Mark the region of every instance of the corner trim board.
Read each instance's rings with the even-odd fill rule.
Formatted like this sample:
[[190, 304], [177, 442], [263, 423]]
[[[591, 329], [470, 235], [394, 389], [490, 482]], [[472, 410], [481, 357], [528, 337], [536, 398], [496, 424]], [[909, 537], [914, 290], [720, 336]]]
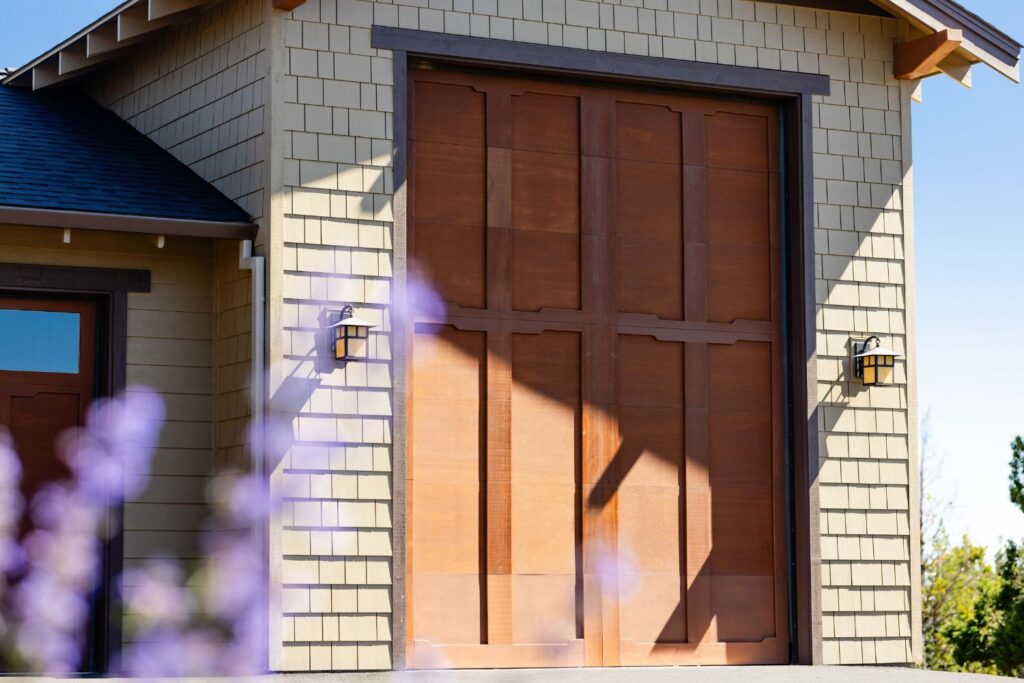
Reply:
[[251, 223], [210, 221], [131, 215], [22, 207], [0, 206], [0, 222], [18, 225], [97, 230], [150, 234], [235, 239], [255, 239], [257, 226]]
[[455, 35], [374, 25], [371, 30], [371, 46], [380, 49], [402, 50], [409, 54], [446, 58], [452, 61], [469, 61], [476, 65], [530, 67], [534, 70], [552, 72], [564, 75], [582, 75], [594, 78], [627, 78], [631, 80], [689, 86], [699, 90], [780, 96], [791, 95], [829, 95], [831, 82], [828, 76], [776, 70], [602, 52], [575, 48], [524, 43], [513, 41]]

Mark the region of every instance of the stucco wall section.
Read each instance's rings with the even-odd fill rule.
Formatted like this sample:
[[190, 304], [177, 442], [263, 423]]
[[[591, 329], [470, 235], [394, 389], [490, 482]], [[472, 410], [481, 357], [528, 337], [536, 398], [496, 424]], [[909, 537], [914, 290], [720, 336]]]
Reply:
[[156, 248], [155, 237], [72, 230], [71, 244], [63, 244], [61, 229], [0, 227], [0, 251], [4, 262], [70, 266], [143, 269], [151, 271], [151, 292], [128, 294], [127, 385], [146, 385], [158, 391], [166, 406], [166, 418], [152, 462], [151, 478], [145, 491], [124, 506], [124, 565], [126, 569], [148, 558], [163, 557], [193, 560], [201, 557], [200, 532], [208, 515], [205, 494], [213, 468], [214, 418], [214, 314], [214, 241], [169, 237], [163, 249]]
[[92, 97], [163, 147], [255, 217], [261, 216], [263, 211], [264, 115], [264, 79], [267, 69], [262, 26], [270, 4], [261, 0], [226, 0], [211, 6], [195, 19], [144, 42], [130, 56], [97, 73], [86, 85]]
[[[272, 359], [303, 392], [294, 412], [295, 444], [282, 464], [294, 498], [279, 530], [281, 543], [271, 560], [282, 576], [280, 647], [275, 647], [271, 666], [280, 670], [379, 669], [391, 666], [391, 462], [392, 370], [387, 332], [392, 265], [405, 255], [392, 253], [392, 53], [369, 47], [372, 24], [596, 50], [826, 74], [832, 78], [832, 94], [814, 101], [816, 265], [821, 451], [820, 476], [824, 663], [904, 663], [921, 656], [912, 650], [911, 578], [916, 560], [909, 551], [917, 526], [909, 507], [908, 389], [904, 367], [897, 368], [896, 385], [865, 391], [850, 381], [848, 338], [876, 334], [902, 351], [906, 326], [902, 188], [903, 113], [910, 102], [891, 76], [892, 46], [899, 27], [895, 20], [741, 0], [631, 0], [619, 3], [575, 0], [311, 0], [285, 16], [282, 89], [286, 102], [279, 130], [284, 137], [284, 288], [271, 296], [281, 297], [286, 351]], [[380, 323], [370, 362], [341, 366], [326, 361], [316, 336], [324, 309], [354, 303], [360, 315]]]

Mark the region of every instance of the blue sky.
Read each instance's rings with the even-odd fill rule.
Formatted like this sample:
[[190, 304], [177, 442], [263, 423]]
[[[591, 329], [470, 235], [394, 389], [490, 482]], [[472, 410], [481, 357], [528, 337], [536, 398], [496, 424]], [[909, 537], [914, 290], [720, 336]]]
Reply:
[[[931, 492], [953, 503], [946, 523], [955, 534], [969, 532], [974, 540], [993, 547], [1001, 537], [1024, 538], [1024, 516], [1009, 503], [1007, 493], [1009, 441], [1024, 430], [1024, 267], [1024, 165], [1024, 89], [981, 66], [974, 68], [974, 90], [965, 89], [942, 75], [925, 81], [923, 103], [913, 108], [917, 268], [919, 402], [923, 413], [930, 409], [931, 440], [942, 461], [941, 473]], [[35, 0], [29, 3], [5, 3], [0, 24], [0, 65], [19, 66], [120, 3], [112, 0]], [[1024, 4], [1017, 0], [962, 0], [965, 5], [1019, 40], [1024, 39]]]

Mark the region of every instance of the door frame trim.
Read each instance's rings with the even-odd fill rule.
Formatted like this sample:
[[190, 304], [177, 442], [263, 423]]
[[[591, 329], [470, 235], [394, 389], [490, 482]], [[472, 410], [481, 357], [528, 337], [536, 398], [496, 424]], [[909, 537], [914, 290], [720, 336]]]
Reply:
[[[787, 532], [793, 551], [790, 559], [791, 663], [814, 664], [822, 663], [822, 626], [819, 497], [817, 480], [818, 444], [815, 296], [812, 96], [830, 94], [830, 78], [822, 75], [603, 52], [373, 25], [371, 29], [371, 47], [393, 51], [393, 276], [394, 308], [406, 311], [405, 288], [407, 281], [407, 74], [410, 57], [451, 63], [565, 76], [578, 76], [621, 84], [681, 87], [697, 93], [716, 93], [773, 100], [779, 103], [786, 133], [782, 142], [786, 162], [784, 186], [786, 192], [784, 229], [789, 235], [783, 286], [790, 315], [783, 328], [788, 341], [787, 358], [791, 370], [788, 415], [784, 428], [793, 451], [788, 456], [791, 499], [786, 501], [791, 512]], [[393, 628], [392, 663], [395, 670], [405, 669], [408, 643], [406, 581], [406, 466], [409, 387], [406, 334], [393, 334], [394, 392], [392, 481], [393, 491]]]
[[[127, 359], [127, 298], [129, 293], [148, 293], [151, 289], [151, 272], [146, 270], [97, 268], [6, 263], [0, 262], [0, 293], [34, 293], [60, 295], [95, 295], [102, 309], [106, 309], [106, 320], [97, 317], [96, 325], [97, 333], [106, 344], [96, 376], [100, 396], [113, 395], [125, 388]], [[115, 604], [108, 593], [104, 598], [101, 608], [105, 613], [104, 641], [100, 645], [95, 674], [104, 673], [120, 651], [122, 626], [121, 611], [114, 608]], [[116, 532], [107, 545], [104, 580], [109, 592], [123, 565], [123, 506], [115, 514]]]

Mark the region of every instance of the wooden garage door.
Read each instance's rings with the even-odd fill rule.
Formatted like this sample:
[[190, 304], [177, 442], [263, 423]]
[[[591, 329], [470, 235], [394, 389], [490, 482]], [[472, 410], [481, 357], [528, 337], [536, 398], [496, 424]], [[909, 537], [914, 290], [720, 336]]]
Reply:
[[435, 290], [444, 304], [422, 307], [412, 324], [407, 538], [408, 662], [414, 668], [747, 663], [786, 662], [787, 646], [783, 500], [777, 111], [772, 105], [468, 71], [409, 70], [409, 216], [411, 271]]

